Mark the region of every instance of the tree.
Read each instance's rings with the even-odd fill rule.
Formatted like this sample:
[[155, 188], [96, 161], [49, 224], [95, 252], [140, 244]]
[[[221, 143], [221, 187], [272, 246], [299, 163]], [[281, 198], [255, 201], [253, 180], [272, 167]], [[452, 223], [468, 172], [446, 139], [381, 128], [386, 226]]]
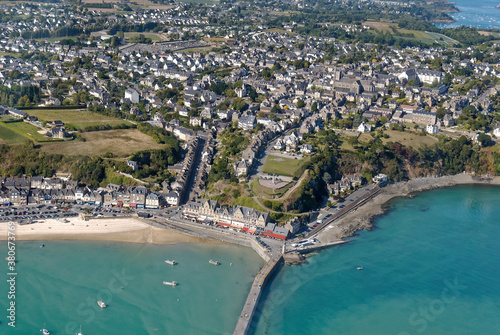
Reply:
[[332, 182], [332, 178], [330, 174], [327, 172], [326, 171], [323, 175], [323, 180], [325, 183], [326, 184], [330, 184]]
[[300, 99], [297, 101], [297, 107], [299, 108], [303, 108], [305, 105], [304, 101]]
[[234, 109], [241, 112], [242, 111], [246, 110], [248, 107], [247, 103], [241, 98], [236, 98], [235, 100], [234, 98], [232, 105]]
[[311, 112], [314, 112], [318, 111], [318, 106], [316, 100], [311, 106]]
[[483, 147], [491, 146], [495, 144], [495, 143], [491, 138], [490, 136], [484, 133], [482, 133], [478, 135], [477, 140]]

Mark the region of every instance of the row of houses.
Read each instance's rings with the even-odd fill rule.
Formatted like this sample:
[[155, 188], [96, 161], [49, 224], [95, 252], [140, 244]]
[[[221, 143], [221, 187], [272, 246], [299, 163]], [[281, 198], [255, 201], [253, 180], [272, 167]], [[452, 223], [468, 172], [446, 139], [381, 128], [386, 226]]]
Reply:
[[51, 179], [39, 177], [26, 178], [2, 178], [2, 182], [0, 188], [0, 204], [5, 205], [10, 205], [21, 206], [29, 204], [60, 204], [75, 203], [102, 206], [112, 206], [136, 208], [145, 208], [156, 209], [165, 206], [166, 197], [163, 193], [150, 192], [145, 186], [139, 186], [133, 187], [110, 184], [105, 188], [94, 189], [90, 187], [77, 187], [76, 182], [70, 181], [63, 182], [61, 179]]
[[254, 209], [241, 206], [228, 207], [219, 205], [217, 201], [204, 199], [199, 199], [188, 202], [182, 209], [182, 218], [199, 222], [212, 222], [222, 227], [228, 227], [238, 229], [251, 234], [259, 234], [285, 240], [289, 234], [288, 229], [269, 222], [269, 214]]

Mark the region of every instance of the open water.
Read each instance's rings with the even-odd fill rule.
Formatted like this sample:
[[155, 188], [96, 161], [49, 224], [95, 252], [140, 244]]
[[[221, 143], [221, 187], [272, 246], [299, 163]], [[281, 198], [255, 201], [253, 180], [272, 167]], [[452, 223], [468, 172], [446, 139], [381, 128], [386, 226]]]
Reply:
[[[51, 334], [75, 334], [81, 327], [84, 335], [145, 334], [232, 334], [253, 279], [264, 263], [251, 248], [228, 245], [194, 244], [159, 245], [124, 243], [67, 241], [45, 241], [45, 247], [40, 249], [40, 242], [17, 242], [17, 248], [16, 309], [16, 328], [9, 327], [7, 305], [8, 301], [7, 266], [2, 266], [2, 280], [0, 284], [0, 335], [16, 334], [25, 335], [39, 334], [44, 324]], [[162, 285], [162, 281], [176, 281], [180, 284], [175, 287]], [[109, 306], [101, 310], [97, 305], [97, 300], [102, 300]], [[165, 263], [166, 259], [175, 260], [180, 264], [172, 266]], [[210, 259], [221, 261], [220, 267], [209, 264]], [[6, 242], [1, 242], [0, 249], [6, 254]]]
[[500, 4], [500, 0], [452, 0], [456, 3], [456, 7], [461, 11], [458, 13], [451, 13], [450, 15], [455, 19], [456, 23], [446, 24], [436, 24], [437, 27], [442, 28], [465, 26], [475, 27], [483, 29], [489, 29], [493, 28], [500, 29], [500, 8], [494, 8]]
[[[395, 335], [424, 334], [441, 335], [500, 334], [500, 187], [460, 186], [422, 193], [411, 199], [406, 198], [393, 201], [387, 214], [376, 219], [376, 230], [362, 232], [349, 243], [311, 256], [308, 264], [284, 268], [272, 282], [263, 302], [259, 307], [253, 334], [320, 335]], [[356, 270], [361, 265], [364, 270]]]

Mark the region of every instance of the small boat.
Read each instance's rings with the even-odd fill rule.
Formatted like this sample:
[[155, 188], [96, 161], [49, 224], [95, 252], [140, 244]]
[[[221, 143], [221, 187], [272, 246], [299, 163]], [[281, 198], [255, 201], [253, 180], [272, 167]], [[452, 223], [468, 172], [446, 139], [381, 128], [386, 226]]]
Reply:
[[220, 265], [220, 262], [212, 260], [209, 260], [209, 263], [217, 266]]
[[82, 331], [81, 330], [81, 325], [80, 328], [80, 332], [76, 334], [79, 335], [83, 335]]
[[165, 263], [172, 265], [176, 265], [178, 263], [174, 260], [165, 260]]
[[163, 283], [164, 285], [173, 286], [175, 287], [177, 284], [177, 282], [175, 281], [170, 282], [166, 281], [163, 281]]
[[357, 269], [358, 270], [363, 270], [363, 267], [362, 266], [358, 266]]
[[50, 333], [45, 327], [45, 323], [44, 326], [42, 330], [40, 331], [45, 335], [49, 335]]
[[43, 248], [45, 246], [42, 242], [40, 245], [40, 248]]
[[98, 306], [102, 308], [106, 308], [107, 307], [105, 303], [102, 301], [97, 301]]

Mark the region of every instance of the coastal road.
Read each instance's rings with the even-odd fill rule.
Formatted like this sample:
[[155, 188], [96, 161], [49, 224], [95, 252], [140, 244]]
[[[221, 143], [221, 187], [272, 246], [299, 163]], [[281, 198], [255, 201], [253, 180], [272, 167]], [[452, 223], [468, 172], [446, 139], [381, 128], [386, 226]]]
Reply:
[[316, 227], [311, 230], [306, 236], [308, 238], [312, 237], [319, 233], [322, 229], [330, 224], [336, 220], [344, 216], [370, 200], [379, 193], [381, 189], [378, 185], [370, 184], [352, 193], [342, 204], [338, 206], [339, 210], [334, 212], [329, 219], [325, 220]]

